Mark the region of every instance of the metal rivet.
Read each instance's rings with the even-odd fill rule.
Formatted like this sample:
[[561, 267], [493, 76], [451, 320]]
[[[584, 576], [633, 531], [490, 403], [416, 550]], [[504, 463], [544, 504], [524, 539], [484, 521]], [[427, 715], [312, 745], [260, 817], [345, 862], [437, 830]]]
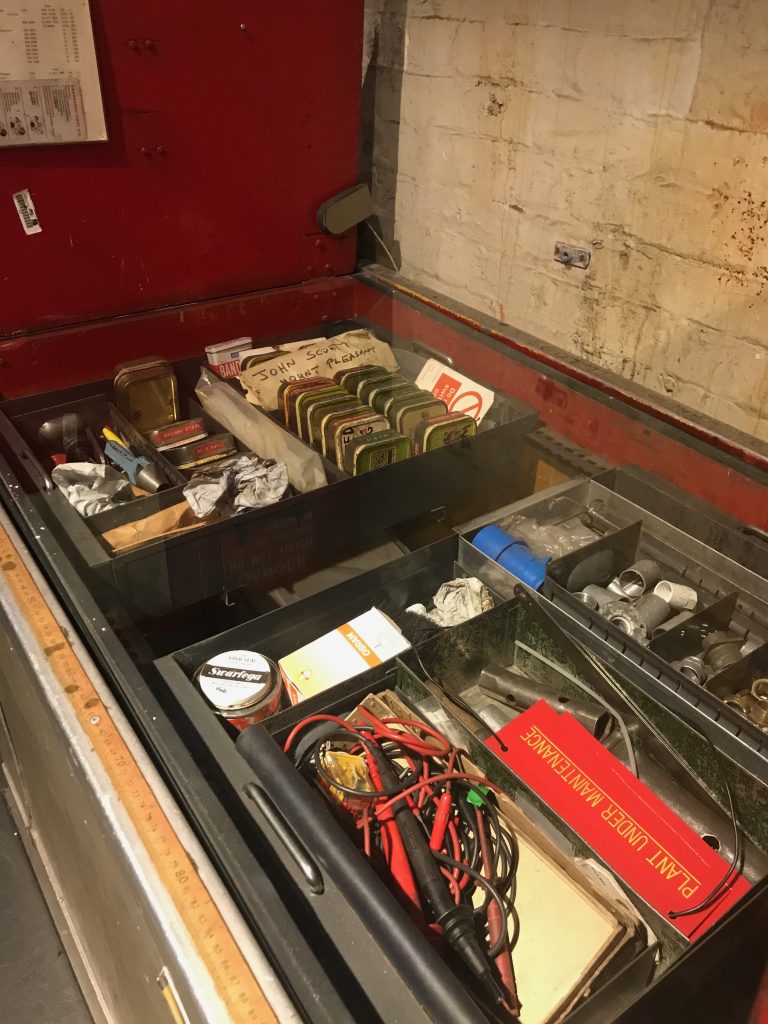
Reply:
[[139, 52], [141, 49], [141, 44], [137, 40], [131, 39], [128, 43], [128, 48], [135, 52]]
[[155, 147], [155, 152], [160, 156], [165, 156], [167, 152], [165, 145], [159, 145]]
[[143, 145], [139, 150], [140, 154], [146, 157], [152, 157], [153, 153], [152, 149]]
[[327, 323], [330, 319], [330, 318], [328, 314], [323, 314], [320, 319], [322, 323]]
[[324, 269], [327, 273], [331, 273], [333, 269], [332, 265], [328, 263], [329, 264], [326, 264]]
[[99, 715], [95, 714], [91, 716], [89, 720], [92, 725], [96, 725], [100, 723], [101, 719]]

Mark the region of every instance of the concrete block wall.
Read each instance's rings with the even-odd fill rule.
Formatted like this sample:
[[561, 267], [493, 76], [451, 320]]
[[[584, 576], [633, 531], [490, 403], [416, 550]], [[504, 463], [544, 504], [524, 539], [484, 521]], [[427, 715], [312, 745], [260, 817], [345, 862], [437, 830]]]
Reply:
[[[370, 158], [375, 201], [383, 229], [401, 264], [402, 274], [757, 437], [768, 441], [768, 7], [764, 0], [580, 0], [367, 0], [370, 65], [366, 77], [372, 113]], [[553, 261], [556, 241], [591, 249], [593, 261], [586, 272]]]

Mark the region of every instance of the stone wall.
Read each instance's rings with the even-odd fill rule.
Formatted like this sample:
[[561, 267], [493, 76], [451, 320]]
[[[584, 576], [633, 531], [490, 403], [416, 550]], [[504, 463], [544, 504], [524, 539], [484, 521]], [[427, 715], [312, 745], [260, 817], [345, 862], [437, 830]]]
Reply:
[[[631, 4], [605, 0], [368, 0], [368, 66], [363, 97], [370, 117], [368, 159], [381, 228], [404, 274], [497, 318], [762, 439], [768, 438], [768, 6], [761, 0], [637, 0]], [[593, 254], [587, 272], [561, 265], [552, 259], [556, 241], [586, 248]]]

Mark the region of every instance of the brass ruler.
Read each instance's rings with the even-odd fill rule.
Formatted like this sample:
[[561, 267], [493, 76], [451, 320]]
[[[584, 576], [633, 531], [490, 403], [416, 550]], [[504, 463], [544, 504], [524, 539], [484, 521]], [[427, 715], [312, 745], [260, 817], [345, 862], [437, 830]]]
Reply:
[[0, 525], [0, 570], [62, 688], [62, 695], [72, 707], [95, 752], [99, 757], [114, 787], [191, 937], [234, 1024], [279, 1024], [274, 1013], [206, 887], [106, 708], [31, 576], [6, 530]]

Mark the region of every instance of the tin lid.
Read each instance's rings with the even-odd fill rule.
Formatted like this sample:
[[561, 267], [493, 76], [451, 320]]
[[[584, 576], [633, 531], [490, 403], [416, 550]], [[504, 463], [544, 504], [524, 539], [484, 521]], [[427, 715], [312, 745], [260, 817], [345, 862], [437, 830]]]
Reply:
[[224, 712], [239, 710], [260, 702], [270, 694], [274, 687], [277, 678], [275, 665], [259, 653], [245, 650], [234, 650], [217, 655], [204, 664], [195, 675], [204, 697], [217, 709]]
[[237, 352], [253, 347], [253, 337], [242, 337], [236, 339], [209, 345], [205, 347], [205, 352], [209, 355], [214, 355], [221, 352]]
[[148, 357], [116, 366], [114, 384], [118, 409], [140, 433], [146, 433], [151, 430], [169, 425], [178, 419], [179, 409], [177, 380], [171, 364], [161, 357]]

